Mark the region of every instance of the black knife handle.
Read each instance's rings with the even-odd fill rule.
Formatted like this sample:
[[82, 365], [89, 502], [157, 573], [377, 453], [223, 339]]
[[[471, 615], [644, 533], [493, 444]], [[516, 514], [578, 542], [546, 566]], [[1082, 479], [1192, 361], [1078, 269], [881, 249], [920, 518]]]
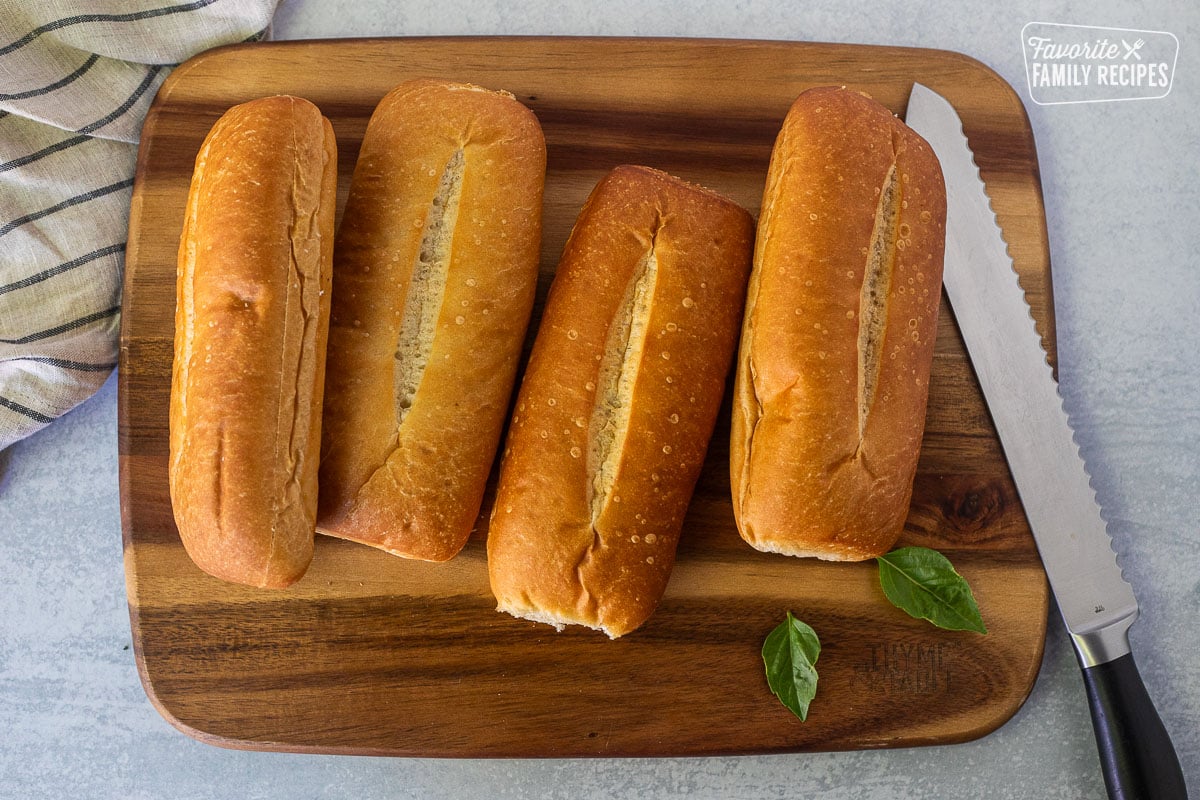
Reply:
[[1111, 661], [1082, 669], [1108, 796], [1113, 800], [1186, 800], [1187, 793], [1180, 764], [1167, 732], [1151, 701], [1131, 654], [1127, 653]]

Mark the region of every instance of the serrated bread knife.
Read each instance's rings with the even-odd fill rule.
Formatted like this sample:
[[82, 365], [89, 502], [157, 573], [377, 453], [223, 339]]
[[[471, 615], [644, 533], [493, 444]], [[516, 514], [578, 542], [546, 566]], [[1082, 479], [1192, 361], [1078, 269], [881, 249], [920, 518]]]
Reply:
[[1139, 610], [1130, 585], [1123, 578], [1044, 351], [957, 113], [945, 99], [920, 84], [913, 85], [905, 121], [931, 145], [941, 164], [948, 193], [944, 285], [985, 396], [1050, 583], [1082, 668], [1109, 798], [1187, 798], [1178, 758], [1134, 664], [1127, 633]]

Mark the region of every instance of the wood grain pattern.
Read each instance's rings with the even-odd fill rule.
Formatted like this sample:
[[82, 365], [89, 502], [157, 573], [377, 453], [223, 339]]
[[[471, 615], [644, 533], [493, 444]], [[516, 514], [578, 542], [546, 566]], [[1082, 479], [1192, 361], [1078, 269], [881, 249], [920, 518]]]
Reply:
[[[485, 540], [490, 491], [477, 529], [461, 556], [443, 565], [407, 561], [349, 542], [320, 536], [309, 574], [287, 591], [269, 592], [221, 583], [193, 567], [178, 541], [167, 492], [167, 415], [172, 351], [175, 257], [192, 163], [207, 129], [230, 105], [263, 95], [288, 92], [309, 98], [331, 119], [339, 141], [340, 210], [366, 123], [376, 102], [395, 84], [413, 77], [442, 77], [510, 90], [539, 116], [549, 146], [543, 248], [535, 324], [559, 255], [580, 206], [599, 176], [618, 163], [645, 163], [719, 190], [757, 214], [774, 136], [794, 96], [813, 85], [849, 85], [902, 114], [914, 79], [945, 95], [959, 110], [1046, 345], [1053, 354], [1054, 333], [1047, 240], [1034, 141], [1020, 100], [998, 75], [967, 57], [943, 51], [776, 42], [542, 38], [356, 40], [239, 46], [211, 51], [181, 66], [163, 86], [143, 128], [127, 252], [119, 382], [119, 451], [126, 573], [134, 640], [141, 677], [152, 701], [173, 724], [206, 742], [240, 748], [425, 756], [693, 755], [889, 747], [962, 741], [983, 735], [1009, 718], [1026, 698], [1040, 664], [1049, 599], [1044, 573], [953, 316], [943, 301], [924, 444], [903, 543], [937, 547], [972, 583], [990, 634], [941, 632], [889, 606], [878, 587], [874, 564], [825, 564], [757, 553], [742, 542], [733, 526], [728, 479], [728, 400], [687, 518], [674, 574], [658, 611], [642, 629], [616, 642], [583, 628], [562, 633], [496, 613], [486, 578]], [[761, 641], [789, 609], [816, 628], [823, 642], [819, 694], [802, 724], [768, 693], [760, 657]]]

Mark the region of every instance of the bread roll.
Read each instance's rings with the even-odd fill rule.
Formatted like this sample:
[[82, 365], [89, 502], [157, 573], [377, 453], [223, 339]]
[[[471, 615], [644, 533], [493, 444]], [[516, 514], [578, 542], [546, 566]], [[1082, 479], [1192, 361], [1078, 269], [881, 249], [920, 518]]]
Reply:
[[559, 263], [512, 419], [488, 535], [489, 575], [500, 612], [554, 625], [577, 624], [599, 629], [615, 638], [635, 629], [652, 614], [667, 584], [684, 518], [715, 421], [736, 342], [752, 252], [753, 221], [746, 211], [720, 196], [649, 168], [619, 166], [598, 184], [584, 206]]
[[736, 377], [731, 430], [731, 484], [737, 525], [743, 538], [759, 550], [834, 560], [866, 560], [889, 550], [901, 533], [907, 514], [922, 435], [940, 297], [946, 209], [945, 191], [939, 164], [929, 145], [880, 104], [851, 90], [820, 87], [803, 93], [790, 109], [774, 147], [760, 217]]
[[259, 587], [285, 587], [301, 577], [312, 559], [336, 190], [336, 148], [331, 125], [313, 104], [298, 98], [277, 95], [235, 106], [221, 117], [206, 138], [196, 159], [179, 251], [170, 424], [169, 486], [176, 521], [185, 549], [198, 566], [218, 578]]
[[535, 116], [509, 94], [464, 84], [419, 79], [397, 87], [379, 103], [364, 137], [337, 241], [322, 458], [319, 530], [411, 558], [444, 562], [466, 543], [478, 514], [506, 414], [535, 293], [539, 258], [546, 145]]

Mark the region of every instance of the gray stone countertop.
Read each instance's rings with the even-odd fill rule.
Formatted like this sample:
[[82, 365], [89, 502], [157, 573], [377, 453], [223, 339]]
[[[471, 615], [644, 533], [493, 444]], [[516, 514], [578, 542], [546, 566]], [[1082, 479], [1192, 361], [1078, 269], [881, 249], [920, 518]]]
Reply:
[[[1138, 594], [1143, 616], [1130, 635], [1145, 681], [1172, 735], [1193, 792], [1200, 792], [1200, 675], [1193, 669], [1200, 641], [1200, 344], [1200, 113], [1199, 7], [1182, 3], [969, 2], [945, 4], [892, 0], [872, 5], [819, 0], [801, 5], [763, 0], [667, 2], [567, 2], [283, 0], [274, 22], [275, 39], [357, 36], [528, 34], [730, 37], [909, 45], [960, 51], [989, 64], [1013, 85], [1026, 104], [1038, 145], [1053, 264], [1062, 390], [1127, 577]], [[1101, 798], [1104, 790], [1078, 667], [1054, 611], [1042, 668], [1028, 701], [1010, 722], [983, 739], [959, 745], [901, 750], [698, 759], [438, 760], [318, 756], [228, 751], [196, 742], [169, 726], [152, 707], [139, 684], [132, 653], [121, 556], [114, 375], [97, 396], [40, 433], [0, 453], [0, 562], [6, 566], [0, 616], [0, 797], [223, 798], [689, 797], [694, 798]], [[1174, 89], [1164, 99], [1044, 106], [1031, 103], [1021, 46], [1021, 27], [1032, 21], [1170, 31], [1180, 42]]]

